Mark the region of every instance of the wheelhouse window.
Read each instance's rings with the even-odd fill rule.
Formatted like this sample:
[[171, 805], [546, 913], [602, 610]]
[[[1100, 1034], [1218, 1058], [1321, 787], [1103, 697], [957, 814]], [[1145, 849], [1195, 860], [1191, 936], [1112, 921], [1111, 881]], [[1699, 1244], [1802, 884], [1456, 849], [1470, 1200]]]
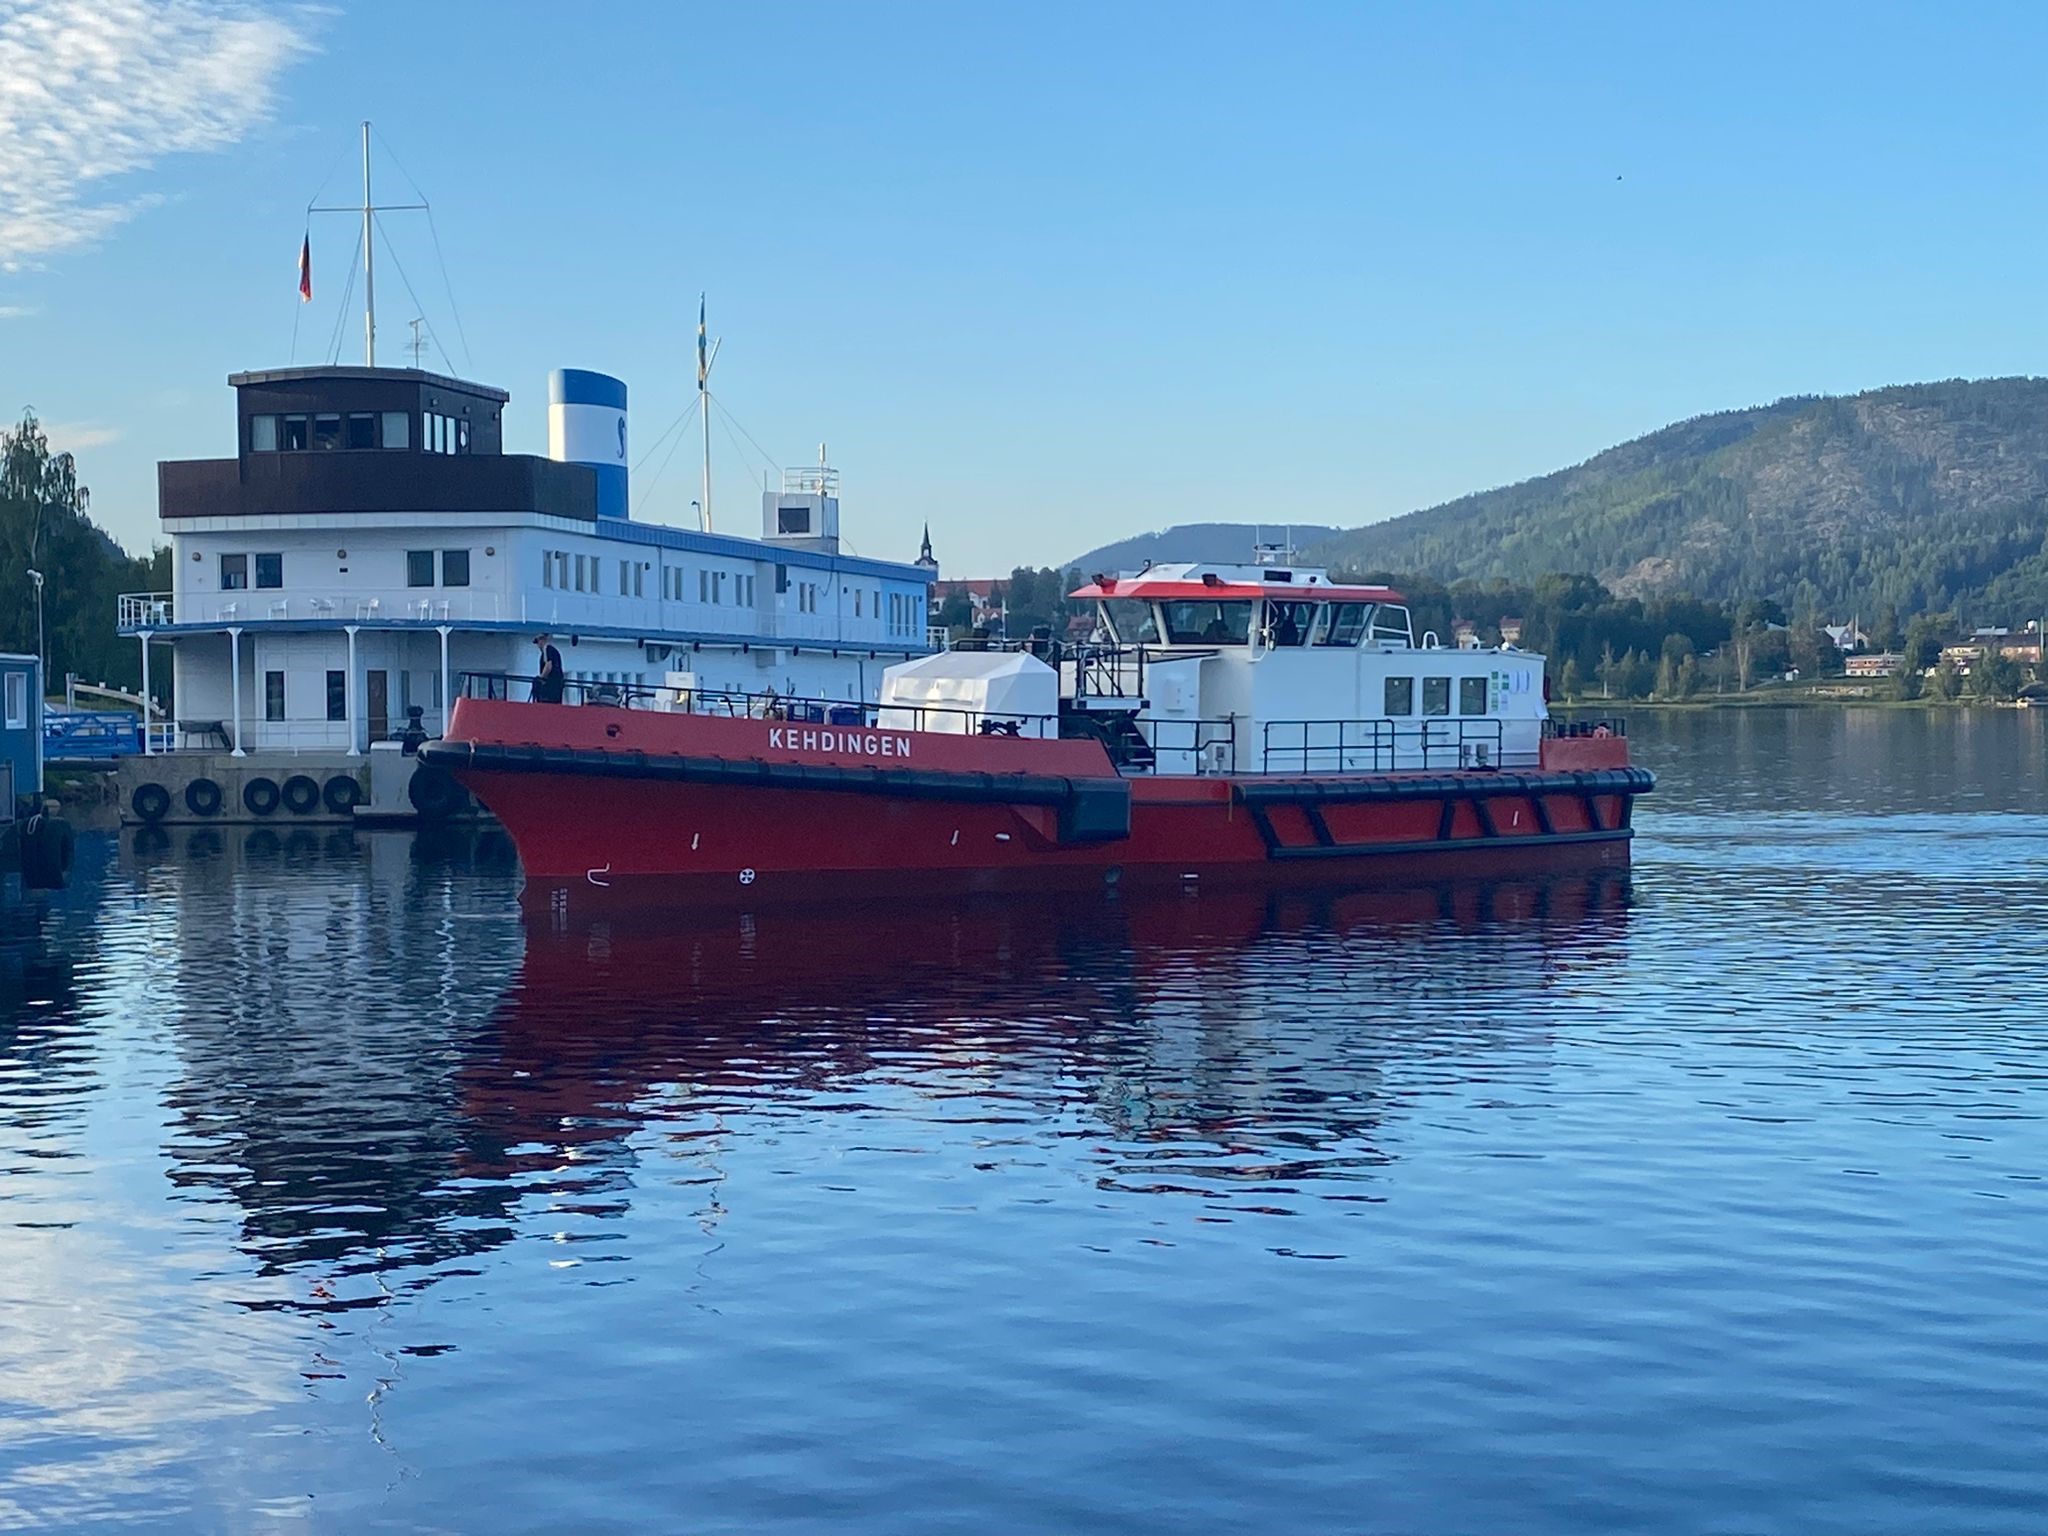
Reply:
[[434, 585], [435, 558], [432, 550], [410, 550], [406, 555], [407, 583], [408, 587], [430, 587]]
[[1427, 717], [1441, 717], [1450, 715], [1450, 691], [1451, 679], [1447, 677], [1427, 677], [1422, 680], [1423, 715]]
[[386, 449], [404, 449], [409, 447], [409, 414], [402, 411], [381, 413], [382, 447]]
[[1179, 645], [1243, 645], [1248, 643], [1253, 604], [1249, 601], [1195, 601], [1167, 601], [1160, 604], [1167, 643]]
[[223, 554], [220, 558], [220, 587], [222, 591], [245, 590], [248, 586], [248, 558], [246, 554]]
[[1458, 679], [1458, 711], [1460, 715], [1482, 715], [1487, 712], [1488, 696], [1488, 679], [1484, 677], [1466, 677]]
[[372, 413], [352, 413], [346, 417], [344, 439], [346, 447], [352, 450], [361, 450], [373, 449], [376, 445], [376, 415]]
[[1306, 644], [1315, 616], [1316, 603], [1304, 601], [1267, 601], [1265, 642], [1274, 647], [1297, 647]]
[[1356, 647], [1365, 636], [1373, 605], [1366, 603], [1338, 603], [1331, 606], [1326, 627], [1317, 643], [1328, 647]]
[[1405, 718], [1414, 714], [1414, 679], [1410, 677], [1388, 677], [1384, 685], [1384, 715], [1390, 718]]
[[334, 450], [342, 445], [342, 417], [338, 414], [321, 414], [313, 417], [313, 447], [320, 450]]
[[1099, 602], [1100, 614], [1115, 640], [1122, 644], [1157, 644], [1160, 638], [1155, 607], [1151, 602], [1133, 598], [1106, 598]]
[[250, 450], [256, 452], [276, 452], [279, 443], [278, 418], [274, 415], [259, 415], [250, 418]]
[[303, 415], [286, 415], [281, 418], [281, 448], [288, 451], [305, 450], [310, 446], [310, 417]]
[[467, 587], [470, 583], [470, 551], [466, 548], [441, 551], [442, 585], [449, 587]]
[[260, 589], [277, 589], [282, 587], [282, 553], [258, 553], [254, 557], [255, 586]]

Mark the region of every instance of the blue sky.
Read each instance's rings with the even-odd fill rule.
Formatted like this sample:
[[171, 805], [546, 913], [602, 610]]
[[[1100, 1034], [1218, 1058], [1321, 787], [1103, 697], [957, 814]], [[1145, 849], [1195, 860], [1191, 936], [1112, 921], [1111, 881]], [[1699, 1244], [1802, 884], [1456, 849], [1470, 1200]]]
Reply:
[[[509, 447], [543, 452], [548, 369], [596, 367], [628, 380], [638, 447], [648, 446], [688, 403], [697, 292], [709, 289], [724, 403], [775, 459], [806, 463], [824, 438], [844, 476], [846, 534], [862, 554], [910, 556], [926, 518], [950, 575], [989, 574], [1179, 520], [1362, 523], [1559, 467], [1674, 418], [1786, 396], [1942, 377], [2034, 372], [2047, 349], [2042, 59], [2048, 12], [2017, 7], [1168, 5], [461, 5], [223, 6], [204, 0], [0, 0], [0, 80], [60, 76], [45, 96], [0, 84], [0, 394], [36, 408], [78, 458], [100, 521], [134, 548], [154, 532], [154, 461], [231, 452], [230, 370], [279, 365], [326, 355], [355, 238], [346, 218], [314, 222], [316, 302], [298, 313], [293, 266], [310, 196], [353, 197], [355, 122], [366, 115], [432, 200], [469, 348], [460, 346], [424, 221], [393, 214], [386, 230], [457, 370], [510, 389]], [[760, 460], [717, 432], [720, 526], [754, 529]], [[690, 452], [635, 477], [636, 516], [685, 521], [697, 479]], [[381, 361], [399, 362], [414, 300], [380, 261]], [[342, 323], [342, 360], [360, 361], [360, 320]], [[410, 191], [385, 160], [379, 193]], [[127, 122], [85, 107], [118, 98]]]

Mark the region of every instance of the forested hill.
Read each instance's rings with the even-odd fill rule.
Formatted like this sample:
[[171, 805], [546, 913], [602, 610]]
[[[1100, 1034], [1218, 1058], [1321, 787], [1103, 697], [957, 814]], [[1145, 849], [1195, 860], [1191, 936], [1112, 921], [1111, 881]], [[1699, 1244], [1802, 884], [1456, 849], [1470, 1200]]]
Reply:
[[1338, 535], [1305, 551], [1305, 557], [1355, 572], [1399, 571], [1449, 581], [1502, 576], [1525, 582], [1547, 572], [1590, 572], [1624, 597], [1684, 592], [1713, 600], [1767, 598], [1795, 613], [1955, 612], [1985, 622], [2034, 615], [2048, 599], [2048, 378], [2008, 378], [1899, 386], [1848, 397], [1806, 397], [1692, 419], [1609, 450], [1575, 467]]

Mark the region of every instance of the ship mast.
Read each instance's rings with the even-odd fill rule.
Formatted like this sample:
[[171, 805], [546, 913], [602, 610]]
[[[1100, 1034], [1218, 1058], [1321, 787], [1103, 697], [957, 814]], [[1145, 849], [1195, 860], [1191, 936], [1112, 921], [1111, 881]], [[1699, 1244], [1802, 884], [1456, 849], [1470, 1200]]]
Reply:
[[361, 123], [363, 201], [358, 205], [308, 206], [308, 213], [347, 213], [361, 216], [365, 302], [364, 321], [365, 365], [375, 367], [376, 329], [374, 291], [374, 248], [375, 230], [374, 215], [381, 212], [427, 210], [426, 202], [398, 205], [376, 205], [372, 193], [371, 139], [372, 123], [364, 119]]
[[710, 420], [709, 415], [712, 401], [708, 391], [708, 377], [715, 359], [718, 343], [707, 343], [705, 295], [700, 292], [700, 312], [697, 333], [699, 410], [702, 433], [702, 483], [700, 513], [700, 531], [713, 530]]

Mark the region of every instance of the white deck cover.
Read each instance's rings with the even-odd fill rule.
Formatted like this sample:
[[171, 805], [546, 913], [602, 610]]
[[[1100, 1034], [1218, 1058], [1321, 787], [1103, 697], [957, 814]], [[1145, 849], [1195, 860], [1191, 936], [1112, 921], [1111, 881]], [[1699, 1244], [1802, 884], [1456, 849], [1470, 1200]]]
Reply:
[[1056, 736], [1060, 686], [1056, 670], [1031, 655], [1015, 652], [948, 651], [891, 666], [882, 675], [879, 728], [915, 729], [952, 734], [975, 734], [984, 719], [994, 723], [1017, 722], [1021, 736]]

